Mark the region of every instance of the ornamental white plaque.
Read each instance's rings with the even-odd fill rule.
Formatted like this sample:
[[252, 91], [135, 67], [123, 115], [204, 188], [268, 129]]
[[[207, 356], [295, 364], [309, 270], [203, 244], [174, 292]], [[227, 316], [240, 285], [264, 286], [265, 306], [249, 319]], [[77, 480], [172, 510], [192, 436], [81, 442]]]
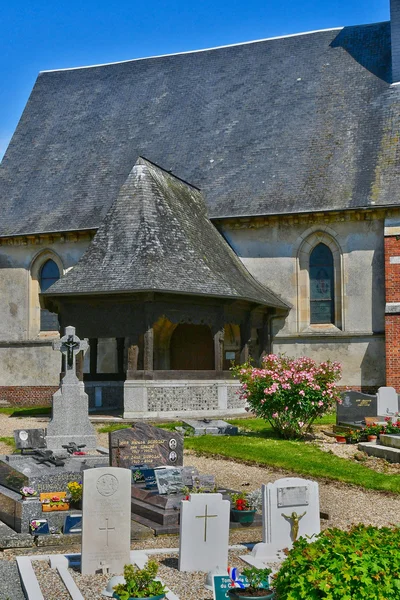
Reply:
[[278, 508], [293, 506], [305, 506], [309, 504], [308, 490], [308, 486], [302, 486], [298, 487], [282, 487], [277, 489], [277, 504]]

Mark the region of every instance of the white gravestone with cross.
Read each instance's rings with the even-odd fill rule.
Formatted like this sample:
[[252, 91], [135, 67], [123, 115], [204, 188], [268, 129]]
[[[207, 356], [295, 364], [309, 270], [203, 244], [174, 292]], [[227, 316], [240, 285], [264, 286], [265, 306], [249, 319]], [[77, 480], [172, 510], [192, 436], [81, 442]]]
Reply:
[[283, 558], [281, 551], [286, 548], [291, 548], [294, 542], [301, 536], [312, 536], [320, 532], [320, 515], [318, 486], [316, 482], [299, 478], [284, 478], [262, 486], [263, 520], [263, 542], [255, 545], [251, 554], [258, 559], [274, 561]]
[[181, 501], [180, 528], [179, 571], [200, 571], [207, 572], [219, 567], [226, 571], [228, 564], [229, 526], [230, 514], [230, 501], [222, 499], [222, 494], [216, 493], [208, 494], [190, 494], [189, 499]]
[[131, 511], [131, 470], [115, 467], [103, 467], [105, 468], [87, 469], [83, 473], [82, 539], [81, 570], [82, 574], [93, 574], [107, 569], [111, 573], [122, 574], [124, 565], [130, 563]]
[[46, 444], [48, 449], [55, 451], [63, 451], [62, 446], [73, 442], [78, 445], [85, 445], [84, 451], [96, 448], [96, 435], [88, 416], [88, 397], [85, 392], [83, 382], [79, 380], [76, 374], [76, 355], [81, 351], [85, 351], [89, 345], [85, 340], [81, 341], [75, 334], [75, 327], [67, 327], [64, 335], [60, 340], [53, 342], [53, 350], [59, 350], [65, 357], [66, 371], [61, 383], [60, 389], [53, 395], [52, 408], [52, 417], [47, 427]]

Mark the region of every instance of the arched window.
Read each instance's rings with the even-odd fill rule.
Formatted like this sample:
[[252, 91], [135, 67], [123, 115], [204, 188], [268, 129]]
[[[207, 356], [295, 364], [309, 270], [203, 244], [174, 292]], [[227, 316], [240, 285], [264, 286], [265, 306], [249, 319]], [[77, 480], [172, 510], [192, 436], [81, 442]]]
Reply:
[[334, 291], [334, 262], [333, 255], [328, 246], [323, 243], [320, 243], [315, 246], [310, 255], [309, 267], [310, 287], [310, 324], [329, 324], [335, 322]]
[[[40, 291], [44, 292], [54, 283], [60, 278], [60, 272], [58, 266], [53, 260], [49, 259], [43, 265], [40, 271], [39, 279]], [[56, 314], [52, 313], [45, 309], [41, 309], [40, 318], [40, 331], [58, 331], [58, 319]]]

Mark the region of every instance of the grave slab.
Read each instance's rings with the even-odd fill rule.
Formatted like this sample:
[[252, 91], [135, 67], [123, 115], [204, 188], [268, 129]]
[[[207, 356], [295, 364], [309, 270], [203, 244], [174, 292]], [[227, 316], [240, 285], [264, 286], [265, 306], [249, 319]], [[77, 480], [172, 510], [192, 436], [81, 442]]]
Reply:
[[137, 422], [132, 428], [114, 431], [109, 433], [110, 465], [118, 467], [129, 468], [135, 464], [146, 464], [152, 468], [165, 465], [168, 466], [177, 466], [183, 464], [183, 436], [176, 432], [171, 432], [141, 422]]
[[207, 419], [199, 419], [197, 420], [183, 420], [183, 428], [187, 430], [190, 434], [195, 436], [206, 435], [238, 435], [238, 428], [223, 420]]
[[105, 467], [97, 469], [89, 469], [83, 472], [82, 550], [81, 574], [92, 574], [106, 566], [113, 573], [121, 574], [125, 563], [129, 563], [130, 557], [131, 498], [131, 470], [113, 467]]
[[302, 536], [312, 536], [320, 532], [320, 517], [318, 483], [300, 478], [283, 478], [262, 486], [263, 516], [263, 542], [255, 545], [252, 552], [253, 556], [259, 559], [275, 561], [279, 557], [279, 553], [285, 548], [291, 548], [295, 540]]
[[219, 567], [227, 570], [228, 562], [230, 504], [229, 500], [223, 500], [222, 494], [193, 494], [189, 496], [189, 500], [182, 500], [181, 506], [179, 561], [179, 571], [200, 571], [207, 572]]
[[374, 456], [378, 458], [382, 458], [390, 462], [395, 463], [400, 463], [400, 449], [379, 444], [373, 443], [365, 442], [358, 444], [358, 450], [366, 452], [370, 456]]

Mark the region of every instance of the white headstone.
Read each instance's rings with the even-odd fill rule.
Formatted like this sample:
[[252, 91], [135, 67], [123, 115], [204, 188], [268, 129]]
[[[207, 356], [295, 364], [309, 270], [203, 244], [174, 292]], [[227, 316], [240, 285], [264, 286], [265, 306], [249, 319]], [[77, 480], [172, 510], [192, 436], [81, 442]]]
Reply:
[[198, 571], [207, 572], [219, 567], [226, 570], [228, 565], [229, 524], [230, 516], [230, 501], [222, 499], [222, 494], [193, 494], [189, 496], [189, 500], [183, 500], [181, 504], [180, 525], [179, 571]]
[[388, 416], [393, 417], [399, 410], [399, 405], [398, 396], [395, 389], [392, 387], [379, 387], [377, 394], [377, 411], [379, 416]]
[[124, 565], [130, 563], [131, 511], [131, 470], [115, 467], [84, 469], [83, 474], [82, 548], [81, 559], [81, 568], [82, 574], [93, 574], [107, 566], [110, 573], [122, 574]]
[[87, 349], [88, 345], [85, 340], [81, 341], [75, 334], [75, 328], [70, 326], [65, 329], [65, 335], [59, 340], [53, 342], [53, 350], [59, 350], [65, 357], [66, 373], [61, 383], [61, 388], [53, 395], [52, 408], [52, 418], [47, 427], [46, 444], [48, 449], [62, 451], [62, 446], [73, 442], [78, 445], [84, 444], [88, 450], [96, 448], [96, 437], [94, 428], [89, 419], [88, 412], [88, 397], [85, 392], [83, 383], [76, 375], [76, 354]]
[[262, 486], [263, 518], [263, 542], [255, 545], [251, 555], [264, 560], [268, 559], [272, 561], [281, 558], [278, 553], [285, 548], [291, 548], [295, 540], [302, 536], [311, 536], [320, 532], [320, 517], [318, 483], [300, 478], [284, 478]]

